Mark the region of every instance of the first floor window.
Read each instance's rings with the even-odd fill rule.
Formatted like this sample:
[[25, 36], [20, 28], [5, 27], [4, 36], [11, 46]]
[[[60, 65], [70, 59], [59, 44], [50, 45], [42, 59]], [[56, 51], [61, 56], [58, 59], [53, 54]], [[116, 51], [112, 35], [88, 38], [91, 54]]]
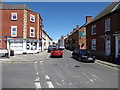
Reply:
[[96, 39], [93, 39], [91, 44], [93, 45], [91, 45], [92, 47], [91, 46], [92, 50], [96, 50]]
[[105, 31], [110, 31], [110, 17], [109, 19], [105, 20]]
[[91, 34], [94, 35], [96, 34], [96, 25], [92, 25], [91, 30]]
[[30, 37], [34, 37], [35, 35], [34, 36], [35, 32], [35, 29], [32, 27], [30, 27]]
[[11, 26], [11, 35], [12, 37], [16, 37], [17, 35], [17, 26]]

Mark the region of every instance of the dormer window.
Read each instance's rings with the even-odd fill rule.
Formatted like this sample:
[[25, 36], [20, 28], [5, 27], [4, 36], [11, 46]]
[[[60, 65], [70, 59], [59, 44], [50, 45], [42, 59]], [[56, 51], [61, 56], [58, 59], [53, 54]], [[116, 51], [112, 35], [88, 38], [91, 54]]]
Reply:
[[11, 13], [11, 20], [17, 20], [17, 13]]
[[31, 22], [35, 22], [35, 16], [34, 15], [30, 15], [30, 20]]

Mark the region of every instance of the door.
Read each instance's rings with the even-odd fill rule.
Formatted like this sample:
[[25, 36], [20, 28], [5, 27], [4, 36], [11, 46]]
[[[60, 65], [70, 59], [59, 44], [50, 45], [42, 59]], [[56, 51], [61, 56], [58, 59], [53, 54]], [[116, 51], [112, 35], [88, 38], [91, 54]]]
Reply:
[[108, 39], [110, 38], [106, 39], [105, 44], [105, 52], [106, 56], [109, 56], [110, 54], [110, 50], [111, 52], [110, 47], [111, 47], [110, 40], [111, 39]]

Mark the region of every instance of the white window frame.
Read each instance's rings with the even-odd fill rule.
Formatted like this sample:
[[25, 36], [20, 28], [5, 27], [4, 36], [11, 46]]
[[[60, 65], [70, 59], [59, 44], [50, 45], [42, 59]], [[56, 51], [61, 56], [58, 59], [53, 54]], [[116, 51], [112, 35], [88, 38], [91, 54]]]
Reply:
[[[17, 26], [11, 26], [11, 37], [17, 37]], [[13, 28], [16, 28], [16, 31], [13, 31]], [[15, 35], [13, 35], [13, 32], [15, 32]]]
[[[35, 15], [30, 14], [30, 20], [31, 22], [35, 22]], [[34, 17], [34, 20], [32, 20], [31, 16]]]
[[[91, 30], [91, 34], [94, 35], [96, 34], [96, 25], [92, 25]], [[93, 31], [95, 27], [95, 34]]]
[[[91, 48], [92, 50], [96, 50], [96, 39], [92, 39], [91, 44]], [[94, 45], [95, 43], [95, 47]]]
[[108, 31], [110, 31], [110, 18], [109, 18], [105, 20], [105, 29], [106, 33]]
[[[17, 13], [11, 13], [11, 20], [17, 20]], [[13, 18], [14, 15], [16, 15], [16, 19]]]
[[[35, 28], [34, 27], [30, 27], [30, 37], [35, 37]], [[33, 32], [31, 32], [31, 29], [33, 29]], [[31, 36], [31, 33], [33, 33], [33, 36]]]

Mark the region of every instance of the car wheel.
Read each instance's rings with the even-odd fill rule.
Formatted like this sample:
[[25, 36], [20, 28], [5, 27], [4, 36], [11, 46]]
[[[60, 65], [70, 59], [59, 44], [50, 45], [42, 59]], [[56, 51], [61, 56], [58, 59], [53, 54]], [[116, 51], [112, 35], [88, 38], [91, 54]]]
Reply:
[[80, 56], [78, 60], [81, 62], [82, 62], [82, 58]]

